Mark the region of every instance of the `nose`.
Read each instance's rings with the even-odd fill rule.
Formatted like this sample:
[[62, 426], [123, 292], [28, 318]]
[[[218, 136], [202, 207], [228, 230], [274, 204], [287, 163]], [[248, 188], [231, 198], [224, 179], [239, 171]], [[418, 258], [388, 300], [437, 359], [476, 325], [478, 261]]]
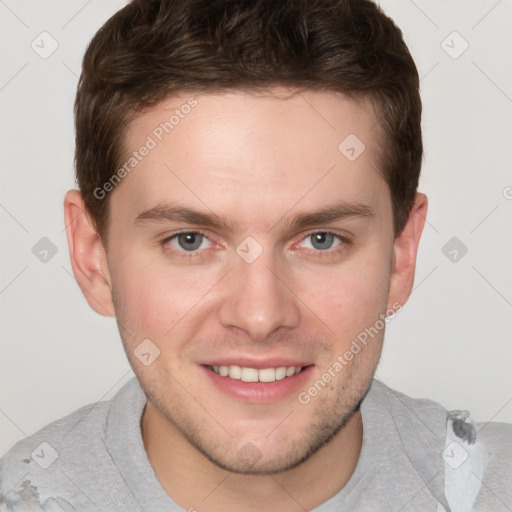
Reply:
[[225, 284], [226, 294], [219, 311], [219, 320], [224, 327], [235, 327], [243, 330], [250, 336], [253, 341], [262, 342], [266, 340], [272, 332], [280, 328], [293, 328], [299, 325], [301, 317], [297, 299], [289, 285], [287, 285], [285, 275], [276, 266], [271, 255], [267, 256], [265, 252], [255, 261], [250, 264], [238, 257], [235, 266], [227, 277], [229, 278]]

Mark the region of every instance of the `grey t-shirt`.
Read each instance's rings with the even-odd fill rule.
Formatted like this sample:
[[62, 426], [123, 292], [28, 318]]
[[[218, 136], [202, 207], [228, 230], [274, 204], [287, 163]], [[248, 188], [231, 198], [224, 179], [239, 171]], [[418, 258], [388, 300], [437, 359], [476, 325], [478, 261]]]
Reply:
[[[412, 399], [374, 380], [361, 408], [364, 434], [361, 452], [355, 471], [346, 486], [337, 494], [317, 508], [314, 512], [355, 511], [418, 511], [453, 512], [512, 511], [512, 425], [500, 423], [474, 424], [465, 411], [448, 412], [433, 401]], [[132, 379], [109, 401], [89, 405], [51, 424], [15, 445], [0, 461], [0, 511], [78, 511], [129, 512], [133, 511], [170, 512], [182, 510], [163, 490], [147, 457], [141, 436], [140, 421], [146, 398], [136, 379]], [[208, 503], [190, 504], [189, 510], [208, 511]], [[318, 475], [315, 485], [322, 486], [322, 475]]]

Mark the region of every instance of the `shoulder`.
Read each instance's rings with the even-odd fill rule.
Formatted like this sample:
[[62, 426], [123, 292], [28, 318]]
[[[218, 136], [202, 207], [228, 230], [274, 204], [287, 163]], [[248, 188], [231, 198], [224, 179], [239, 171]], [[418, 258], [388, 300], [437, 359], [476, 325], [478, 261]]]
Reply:
[[369, 394], [371, 398], [372, 406], [384, 410], [383, 414], [391, 416], [395, 422], [398, 421], [400, 425], [409, 425], [421, 430], [426, 429], [438, 436], [442, 436], [443, 440], [446, 433], [446, 427], [448, 412], [442, 405], [430, 399], [418, 398], [413, 398], [403, 393], [389, 387], [382, 382], [374, 379], [371, 386]]
[[499, 507], [506, 503], [506, 510], [512, 509], [512, 424], [497, 422], [476, 423], [477, 440], [480, 441], [485, 449], [484, 455], [486, 460], [485, 475], [481, 492], [484, 502], [492, 500], [497, 500]]
[[464, 494], [470, 501], [474, 499], [475, 510], [501, 509], [503, 503], [512, 506], [512, 424], [493, 422], [476, 422], [468, 410], [457, 410], [449, 411], [433, 400], [412, 398], [387, 386], [381, 382], [373, 381], [370, 394], [372, 406], [378, 408], [393, 426], [404, 450], [419, 472], [425, 477], [432, 473], [443, 475], [442, 482], [435, 483], [435, 478], [429, 486], [442, 504], [446, 498], [452, 506], [453, 494]]
[[83, 407], [70, 414], [51, 423], [30, 436], [16, 443], [0, 460], [0, 496], [4, 494], [22, 478], [27, 475], [51, 469], [59, 459], [68, 458], [71, 449], [77, 457], [82, 450], [90, 449], [88, 440], [100, 436], [103, 430], [109, 406], [109, 402], [97, 402]]
[[[445, 436], [449, 421], [454, 424], [454, 419], [462, 417], [458, 424], [459, 426], [465, 423], [472, 426], [473, 437], [483, 443], [491, 449], [501, 449], [504, 455], [508, 455], [512, 465], [512, 424], [499, 422], [476, 422], [469, 410], [447, 410], [441, 404], [429, 399], [413, 398], [391, 388], [379, 381], [374, 380], [371, 387], [374, 402], [379, 402], [384, 405], [388, 412], [399, 418], [406, 417], [409, 421], [412, 415], [423, 423], [426, 428], [439, 428]], [[458, 433], [462, 439], [467, 433], [467, 429], [461, 427]], [[457, 434], [457, 422], [454, 426]]]
[[[0, 460], [0, 510], [18, 510], [19, 504], [33, 501], [43, 509], [54, 507], [53, 500], [62, 508], [64, 504], [72, 503], [77, 510], [88, 510], [93, 508], [87, 498], [87, 492], [83, 492], [85, 488], [91, 489], [92, 494], [117, 487], [122, 489], [122, 478], [117, 467], [111, 460], [105, 441], [106, 434], [111, 430], [110, 423], [119, 416], [119, 410], [127, 409], [127, 404], [142, 400], [136, 379], [131, 380], [110, 400], [90, 404], [46, 426], [34, 434], [16, 443]], [[121, 436], [123, 432], [117, 432], [116, 436]], [[81, 493], [77, 491], [77, 484], [80, 488]]]
[[476, 422], [470, 412], [466, 410], [447, 410], [443, 405], [430, 399], [420, 398], [413, 398], [389, 387], [381, 381], [373, 380], [371, 388], [374, 403], [378, 402], [386, 408], [388, 412], [400, 417], [404, 416], [408, 417], [415, 416], [428, 428], [441, 426], [444, 434], [448, 425], [448, 420], [461, 416], [475, 428], [475, 434], [479, 440], [491, 446], [499, 446], [508, 453], [512, 448], [512, 424], [497, 422]]
[[498, 449], [508, 456], [511, 464], [512, 464], [512, 424], [499, 422], [482, 422], [477, 424], [476, 429], [477, 429], [478, 437], [490, 448], [497, 451]]

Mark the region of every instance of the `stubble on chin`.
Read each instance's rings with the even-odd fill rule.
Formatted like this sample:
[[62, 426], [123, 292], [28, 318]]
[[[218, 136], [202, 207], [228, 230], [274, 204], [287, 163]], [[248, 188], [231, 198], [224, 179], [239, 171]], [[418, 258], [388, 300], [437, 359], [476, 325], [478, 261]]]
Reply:
[[[355, 379], [348, 378], [349, 386], [340, 382], [339, 388], [323, 396], [317, 396], [315, 402], [305, 406], [297, 403], [297, 412], [301, 412], [304, 407], [313, 407], [309, 424], [302, 432], [290, 433], [288, 446], [279, 443], [280, 453], [276, 453], [271, 442], [263, 443], [246, 439], [240, 440], [228, 433], [231, 429], [228, 424], [224, 428], [207, 413], [199, 403], [191, 405], [197, 414], [191, 412], [190, 404], [195, 401], [188, 396], [189, 407], [181, 402], [188, 399], [180, 393], [169, 393], [147, 375], [138, 375], [139, 381], [154, 409], [164, 417], [173, 434], [173, 440], [184, 441], [220, 469], [243, 475], [254, 475], [277, 474], [300, 466], [323, 447], [329, 444], [340, 434], [354, 414], [359, 413], [361, 403], [369, 389], [373, 376], [372, 372], [364, 377], [360, 375]], [[293, 423], [293, 411], [286, 426]], [[266, 437], [259, 434], [258, 439]]]

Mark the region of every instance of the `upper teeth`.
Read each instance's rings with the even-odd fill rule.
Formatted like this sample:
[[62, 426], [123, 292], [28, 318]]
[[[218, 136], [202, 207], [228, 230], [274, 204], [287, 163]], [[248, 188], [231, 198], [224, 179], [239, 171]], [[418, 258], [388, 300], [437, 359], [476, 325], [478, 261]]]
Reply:
[[303, 367], [284, 367], [257, 369], [232, 365], [228, 366], [224, 365], [212, 366], [214, 372], [224, 377], [228, 377], [246, 382], [271, 382], [293, 376], [301, 371]]

